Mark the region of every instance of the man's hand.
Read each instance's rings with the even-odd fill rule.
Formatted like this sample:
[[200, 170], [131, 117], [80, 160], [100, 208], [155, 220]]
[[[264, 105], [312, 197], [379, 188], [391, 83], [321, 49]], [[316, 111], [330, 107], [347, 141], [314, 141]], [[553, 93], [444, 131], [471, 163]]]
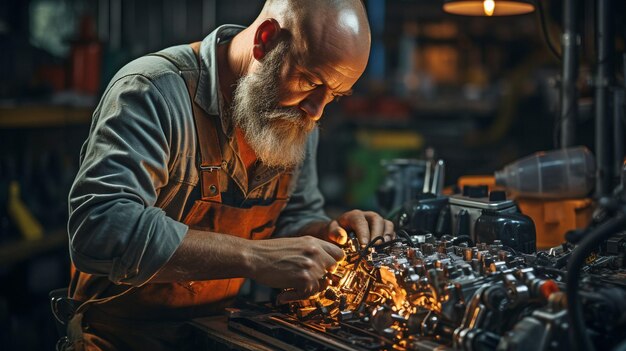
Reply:
[[347, 231], [353, 231], [362, 247], [378, 236], [383, 236], [385, 242], [395, 239], [394, 225], [391, 221], [383, 219], [380, 215], [374, 212], [368, 211], [352, 210], [342, 215], [328, 224], [327, 233], [328, 240], [335, 242], [341, 245], [345, 244], [348, 239]]
[[344, 256], [343, 250], [334, 244], [309, 236], [294, 238], [283, 238], [251, 242], [250, 266], [253, 268], [250, 277], [260, 283], [275, 288], [294, 288], [284, 293], [280, 296], [280, 303], [305, 298], [314, 294], [320, 290], [320, 283], [327, 271], [331, 270]]

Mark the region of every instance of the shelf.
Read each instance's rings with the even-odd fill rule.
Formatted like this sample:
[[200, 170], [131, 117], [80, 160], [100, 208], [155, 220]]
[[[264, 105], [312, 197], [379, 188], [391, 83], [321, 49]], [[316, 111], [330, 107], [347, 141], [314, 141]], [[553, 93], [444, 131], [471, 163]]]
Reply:
[[0, 129], [17, 128], [41, 128], [58, 126], [77, 125], [84, 125], [90, 122], [93, 108], [75, 107], [53, 106], [21, 106], [19, 107], [0, 107]]
[[68, 236], [65, 229], [62, 229], [50, 232], [44, 234], [43, 238], [36, 240], [23, 240], [11, 243], [7, 243], [0, 245], [0, 266], [8, 266], [28, 259], [35, 256], [67, 246]]

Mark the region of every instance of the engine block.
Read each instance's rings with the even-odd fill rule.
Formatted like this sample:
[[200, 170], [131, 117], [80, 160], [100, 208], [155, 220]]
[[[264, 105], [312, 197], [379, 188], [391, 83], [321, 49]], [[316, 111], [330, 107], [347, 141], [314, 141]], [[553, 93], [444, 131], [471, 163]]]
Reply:
[[[569, 349], [567, 303], [565, 296], [565, 263], [571, 251], [567, 244], [535, 255], [520, 253], [496, 241], [490, 245], [481, 243], [474, 246], [445, 235], [438, 239], [430, 235], [409, 235], [405, 232], [394, 241], [373, 243], [363, 250], [351, 241], [345, 248], [346, 256], [333, 273], [329, 273], [320, 292], [308, 299], [292, 302], [279, 313], [272, 313], [272, 320], [288, 326], [294, 332], [308, 330], [313, 339], [318, 335], [324, 340], [309, 345], [304, 349], [345, 350], [544, 350]], [[589, 331], [600, 349], [609, 349], [623, 340], [626, 323], [626, 271], [624, 267], [624, 234], [621, 247], [614, 255], [594, 255], [588, 259], [581, 291]]]

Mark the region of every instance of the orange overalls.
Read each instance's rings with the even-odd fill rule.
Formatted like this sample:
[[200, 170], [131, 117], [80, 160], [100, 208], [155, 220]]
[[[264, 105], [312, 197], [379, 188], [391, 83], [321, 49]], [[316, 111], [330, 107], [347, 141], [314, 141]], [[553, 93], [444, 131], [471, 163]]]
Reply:
[[[99, 349], [140, 349], [151, 350], [182, 349], [186, 337], [184, 325], [189, 319], [221, 312], [237, 294], [245, 279], [239, 278], [206, 281], [146, 284], [140, 287], [119, 286], [101, 279], [95, 284], [92, 275], [74, 270], [70, 290], [71, 297], [93, 301], [82, 305], [70, 323], [68, 330], [71, 343], [70, 349], [80, 350]], [[289, 199], [291, 173], [285, 172], [280, 174], [274, 191], [275, 200], [268, 205], [238, 208], [222, 204], [219, 178], [228, 176], [223, 169], [222, 149], [225, 136], [221, 132], [218, 117], [209, 115], [194, 102], [198, 75], [198, 71], [180, 70], [190, 95], [196, 128], [201, 159], [200, 172], [201, 199], [196, 201], [183, 221], [191, 228], [256, 240], [267, 239], [273, 232], [276, 220]], [[200, 43], [191, 44], [197, 58]]]

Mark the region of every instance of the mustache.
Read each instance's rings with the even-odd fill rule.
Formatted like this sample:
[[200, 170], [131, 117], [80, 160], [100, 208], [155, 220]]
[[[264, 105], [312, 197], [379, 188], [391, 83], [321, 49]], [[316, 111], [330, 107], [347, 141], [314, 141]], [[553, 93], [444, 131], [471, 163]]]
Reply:
[[276, 124], [284, 124], [288, 125], [292, 127], [297, 127], [306, 131], [310, 131], [314, 129], [318, 124], [318, 122], [307, 117], [304, 112], [295, 107], [278, 107], [264, 113], [265, 120], [271, 123]]
[[245, 137], [259, 159], [265, 164], [271, 167], [287, 168], [295, 166], [304, 160], [308, 134], [313, 131], [317, 124], [315, 120], [310, 118], [299, 106], [280, 106], [280, 75], [285, 55], [288, 51], [288, 44], [283, 42], [278, 45], [264, 59], [260, 70], [240, 78], [234, 92], [231, 110], [233, 122], [242, 129]]

